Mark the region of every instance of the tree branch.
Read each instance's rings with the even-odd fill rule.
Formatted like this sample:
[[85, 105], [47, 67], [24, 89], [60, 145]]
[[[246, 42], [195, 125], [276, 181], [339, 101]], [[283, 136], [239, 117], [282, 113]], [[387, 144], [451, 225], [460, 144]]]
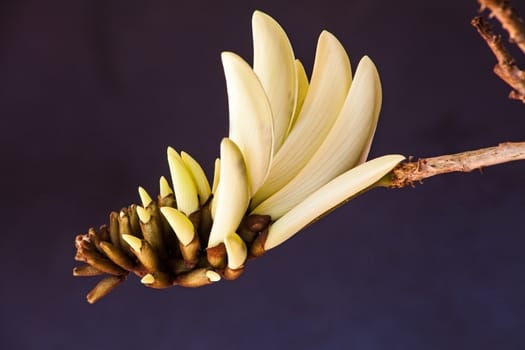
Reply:
[[391, 188], [399, 188], [407, 186], [413, 186], [415, 182], [420, 182], [424, 179], [434, 176], [452, 172], [468, 172], [490, 166], [503, 163], [520, 160], [525, 160], [525, 142], [508, 142], [502, 143], [497, 146], [459, 153], [428, 158], [421, 158], [415, 161], [410, 160], [399, 164], [391, 173]]
[[491, 11], [491, 15], [497, 18], [501, 25], [508, 33], [511, 42], [516, 44], [525, 55], [525, 25], [522, 19], [518, 15], [515, 9], [510, 4], [509, 0], [477, 0], [481, 6], [481, 10], [487, 8]]
[[520, 100], [525, 104], [525, 72], [519, 69], [514, 59], [510, 54], [502, 42], [500, 35], [496, 35], [492, 30], [490, 24], [481, 17], [477, 17], [472, 20], [471, 24], [476, 28], [478, 32], [485, 41], [499, 62], [494, 68], [494, 73], [514, 89], [509, 96], [510, 98]]

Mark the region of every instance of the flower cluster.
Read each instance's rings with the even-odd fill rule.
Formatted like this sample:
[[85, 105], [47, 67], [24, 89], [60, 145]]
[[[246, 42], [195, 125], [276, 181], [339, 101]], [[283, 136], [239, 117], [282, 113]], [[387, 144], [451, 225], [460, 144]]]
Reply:
[[141, 186], [138, 191], [143, 205], [133, 205], [110, 215], [110, 224], [76, 238], [77, 259], [88, 264], [74, 269], [76, 276], [108, 274], [88, 295], [88, 301], [94, 302], [106, 294], [132, 272], [141, 277], [141, 282], [146, 286], [161, 288], [177, 285], [192, 287], [205, 285], [223, 279], [236, 279], [243, 270], [247, 260], [281, 244], [314, 220], [362, 192], [377, 185], [404, 157], [399, 155], [388, 155], [365, 162], [377, 124], [381, 103], [381, 85], [375, 65], [366, 55], [360, 60], [353, 78], [348, 56], [339, 41], [327, 31], [322, 32], [318, 41], [312, 75], [310, 81], [300, 61], [296, 59], [287, 35], [276, 20], [257, 10], [252, 19], [254, 51], [253, 67], [236, 54], [229, 52], [221, 53], [227, 86], [230, 129], [220, 146], [220, 158], [216, 160], [214, 178], [211, 186], [200, 165], [187, 153], [168, 148], [167, 153], [172, 185], [162, 176], [160, 180], [160, 193], [156, 202]]

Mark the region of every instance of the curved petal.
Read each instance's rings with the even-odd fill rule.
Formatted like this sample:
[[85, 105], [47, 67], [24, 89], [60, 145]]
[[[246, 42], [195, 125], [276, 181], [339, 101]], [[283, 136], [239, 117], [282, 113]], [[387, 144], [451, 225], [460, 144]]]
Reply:
[[212, 187], [212, 193], [215, 193], [217, 188], [220, 177], [220, 158], [216, 158], [214, 164], [214, 175]]
[[181, 158], [190, 172], [196, 186], [199, 198], [200, 205], [203, 205], [208, 199], [211, 193], [210, 185], [204, 171], [198, 162], [187, 153], [182, 151], [181, 154]]
[[290, 124], [289, 124], [286, 137], [290, 133], [296, 122], [301, 110], [304, 103], [309, 86], [308, 76], [307, 75], [303, 65], [300, 60], [296, 59], [295, 64], [297, 75], [297, 99], [296, 104], [294, 110], [293, 116], [290, 120]]
[[273, 125], [271, 108], [262, 86], [256, 75], [249, 65], [241, 58], [232, 52], [223, 52], [221, 56], [225, 74], [227, 87], [229, 110], [230, 125], [229, 138], [237, 144], [241, 151], [246, 163], [251, 193], [255, 192], [261, 186], [267, 175], [273, 154], [272, 146], [273, 142]]
[[173, 193], [173, 191], [170, 186], [167, 180], [164, 176], [161, 176], [159, 180], [160, 193], [160, 197], [163, 198], [167, 197], [168, 196]]
[[186, 167], [180, 156], [173, 148], [169, 147], [167, 151], [168, 157], [168, 162], [169, 166], [178, 209], [185, 213], [187, 216], [198, 210], [199, 205], [196, 187], [191, 174]]
[[260, 11], [255, 11], [252, 17], [252, 24], [254, 51], [254, 59], [253, 70], [257, 75], [267, 95], [272, 111], [274, 131], [273, 148], [274, 155], [281, 146], [286, 136], [297, 98], [297, 83], [296, 68], [294, 62], [294, 54], [289, 40], [283, 28], [272, 18], [266, 14]]
[[228, 267], [235, 270], [243, 266], [247, 258], [247, 249], [246, 245], [240, 236], [235, 233], [233, 233], [226, 236], [224, 242], [227, 254], [228, 260]]
[[137, 215], [142, 223], [146, 224], [150, 221], [151, 217], [151, 213], [147, 210], [140, 206], [137, 206], [136, 209]]
[[351, 81], [351, 71], [349, 59], [344, 49], [338, 40], [330, 32], [323, 31], [319, 38], [311, 83], [298, 119], [294, 127], [273, 160], [268, 176], [264, 184], [254, 196], [252, 203], [252, 209], [284, 186], [304, 167], [315, 151], [323, 142], [334, 122], [345, 100]]
[[138, 189], [139, 196], [141, 200], [142, 204], [144, 208], [146, 207], [153, 201], [151, 197], [148, 193], [143, 187], [139, 186]]
[[310, 195], [303, 201], [280, 218], [269, 227], [268, 236], [264, 246], [265, 250], [272, 249], [290, 238], [296, 233], [310, 223], [314, 221], [325, 213], [344, 203], [347, 200], [371, 186], [387, 174], [400, 162], [405, 158], [400, 155], [388, 155], [371, 160], [362, 164], [346, 172], [333, 180]]
[[[365, 162], [368, 156], [374, 136], [376, 130], [377, 120], [375, 124], [369, 131], [368, 138], [362, 150], [361, 149], [361, 154], [358, 161], [358, 164]], [[381, 82], [374, 64], [375, 75], [374, 73], [374, 79], [376, 79], [376, 83], [379, 87], [379, 94], [376, 94], [376, 100], [375, 104], [381, 106], [382, 102]], [[362, 59], [370, 59], [367, 55]], [[379, 118], [379, 116], [376, 117]]]
[[365, 56], [358, 65], [354, 79], [347, 97], [338, 117], [325, 140], [309, 161], [293, 179], [277, 192], [270, 197], [253, 210], [253, 214], [262, 214], [269, 215], [275, 220], [295, 206], [314, 191], [334, 178], [358, 164], [364, 149], [367, 153], [378, 120], [381, 104], [381, 87], [378, 74], [375, 66], [369, 58]]
[[[220, 179], [220, 158], [216, 158], [214, 165], [214, 177], [212, 187], [212, 191], [214, 198], [218, 197], [218, 186]], [[211, 218], [214, 219], [215, 215], [216, 202], [217, 201], [213, 200], [210, 203], [210, 210]]]
[[160, 210], [162, 214], [165, 218], [175, 233], [177, 237], [184, 246], [187, 246], [193, 240], [195, 235], [195, 231], [194, 226], [190, 219], [180, 211], [174, 208], [168, 207], [161, 207]]
[[214, 219], [210, 233], [208, 248], [214, 247], [224, 241], [225, 236], [233, 232], [235, 232], [246, 212], [248, 206], [250, 193], [247, 176], [246, 168], [243, 157], [240, 150], [234, 142], [228, 138], [224, 138], [221, 143], [220, 178], [216, 195], [213, 199], [215, 211]]

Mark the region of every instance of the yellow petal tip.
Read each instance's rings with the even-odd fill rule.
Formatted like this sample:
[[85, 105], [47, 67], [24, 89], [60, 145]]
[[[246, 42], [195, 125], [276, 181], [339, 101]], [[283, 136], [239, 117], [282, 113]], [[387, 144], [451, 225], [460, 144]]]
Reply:
[[194, 227], [192, 223], [187, 216], [178, 210], [174, 208], [168, 207], [161, 207], [160, 210], [163, 216], [164, 216], [182, 244], [186, 246], [194, 239], [195, 233]]
[[164, 198], [174, 193], [173, 192], [173, 191], [169, 184], [167, 180], [164, 176], [161, 176], [159, 181], [160, 193], [161, 198]]
[[148, 193], [143, 187], [139, 186], [138, 189], [139, 196], [143, 205], [143, 207], [147, 207], [153, 201], [151, 197]]
[[142, 223], [146, 224], [150, 221], [151, 217], [151, 213], [147, 210], [140, 206], [137, 206], [136, 209], [137, 214], [139, 218]]
[[141, 280], [140, 282], [145, 285], [152, 284], [155, 282], [155, 279], [153, 275], [151, 274], [146, 274]]
[[206, 276], [210, 282], [216, 282], [220, 281], [221, 277], [217, 272], [211, 270], [207, 270], [209, 271], [206, 271]]
[[124, 235], [123, 233], [122, 238], [133, 250], [137, 252], [140, 251], [140, 250], [142, 246], [142, 241], [137, 237], [131, 235], [125, 234]]
[[238, 234], [234, 233], [225, 237], [224, 243], [225, 245], [228, 258], [228, 267], [235, 270], [243, 266], [246, 260], [247, 256], [247, 248], [244, 242]]

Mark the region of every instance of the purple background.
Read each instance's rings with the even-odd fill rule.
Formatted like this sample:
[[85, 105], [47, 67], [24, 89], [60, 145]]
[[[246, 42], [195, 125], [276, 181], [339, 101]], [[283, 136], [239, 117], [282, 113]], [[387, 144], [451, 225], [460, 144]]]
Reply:
[[190, 4], [171, 1], [0, 1], [0, 93], [2, 182], [0, 316], [0, 349], [204, 349], [208, 348], [349, 349], [523, 349], [525, 320], [525, 162], [508, 164], [469, 174], [449, 175], [427, 180], [424, 185], [396, 191], [376, 190], [344, 206], [282, 246], [250, 264], [242, 279], [195, 290], [176, 288], [161, 291], [146, 289], [134, 277], [93, 307], [84, 301], [97, 279], [72, 278], [75, 235], [106, 222], [108, 213], [137, 200], [136, 188], [139, 183], [155, 194], [159, 175], [167, 175], [166, 145], [190, 152], [210, 175], [221, 137], [227, 134], [227, 101], [219, 53], [231, 49], [251, 61], [251, 14], [254, 9], [266, 10], [286, 28], [296, 53], [310, 73], [318, 33], [326, 27], [342, 41], [355, 65], [363, 53], [371, 56], [379, 68], [384, 88], [384, 105], [371, 156], [393, 153], [418, 156], [429, 156], [495, 145], [501, 141], [524, 140], [525, 106], [505, 98], [509, 89], [491, 73], [494, 59], [469, 22], [477, 10], [476, 1], [381, 1], [377, 0], [271, 1], [194, 1]]

